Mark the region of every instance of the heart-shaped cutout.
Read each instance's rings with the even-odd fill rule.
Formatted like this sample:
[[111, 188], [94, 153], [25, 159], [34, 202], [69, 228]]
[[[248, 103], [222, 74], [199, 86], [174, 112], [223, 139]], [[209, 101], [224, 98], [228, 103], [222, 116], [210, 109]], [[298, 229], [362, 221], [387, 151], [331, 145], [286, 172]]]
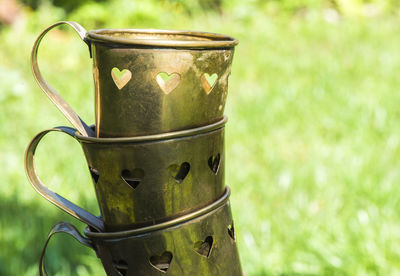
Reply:
[[194, 244], [194, 248], [197, 253], [207, 258], [210, 256], [212, 249], [213, 244], [213, 240], [212, 236], [208, 236], [204, 241], [199, 241]]
[[165, 94], [169, 94], [170, 92], [176, 88], [180, 81], [180, 76], [179, 74], [174, 72], [175, 73], [168, 74], [164, 72], [161, 72], [156, 76], [156, 80], [161, 89]]
[[180, 182], [181, 184], [188, 174], [190, 170], [190, 165], [188, 162], [184, 162], [179, 166], [175, 164], [171, 165], [168, 169], [171, 174], [171, 175], [175, 180], [175, 181], [180, 184]]
[[137, 168], [132, 171], [125, 169], [121, 172], [121, 177], [131, 188], [136, 189], [137, 187], [141, 182], [144, 177], [144, 173], [143, 169]]
[[128, 269], [128, 265], [125, 260], [120, 260], [117, 262], [113, 262], [113, 265], [115, 269], [120, 276], [126, 276], [127, 274]]
[[121, 90], [130, 80], [132, 76], [132, 72], [127, 69], [123, 69], [121, 72], [117, 67], [114, 67], [111, 71], [111, 75], [114, 82], [118, 89]]
[[208, 159], [208, 163], [209, 167], [214, 174], [216, 175], [218, 173], [220, 165], [220, 155], [219, 152], [216, 156], [212, 156]]
[[89, 170], [92, 178], [95, 184], [97, 184], [97, 183], [99, 179], [99, 174], [98, 170], [97, 170], [93, 168], [89, 167]]
[[215, 73], [210, 76], [210, 75], [206, 73], [201, 76], [201, 80], [202, 86], [206, 93], [207, 94], [209, 94], [215, 85], [218, 78], [218, 75]]
[[170, 266], [173, 256], [171, 252], [166, 251], [160, 256], [155, 255], [155, 256], [150, 257], [150, 264], [156, 269], [161, 272], [166, 273]]
[[228, 225], [227, 229], [228, 231], [228, 233], [232, 240], [235, 241], [236, 238], [235, 235], [234, 223], [232, 221], [232, 224]]

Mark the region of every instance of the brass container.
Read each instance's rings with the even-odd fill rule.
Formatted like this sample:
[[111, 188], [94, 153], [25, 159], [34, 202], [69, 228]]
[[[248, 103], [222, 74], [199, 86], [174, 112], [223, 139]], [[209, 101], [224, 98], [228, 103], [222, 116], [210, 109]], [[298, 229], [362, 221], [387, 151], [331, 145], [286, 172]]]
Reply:
[[[110, 29], [87, 31], [77, 23], [64, 21], [53, 24], [41, 33], [33, 46], [31, 60], [33, 73], [40, 87], [80, 133], [84, 136], [109, 137], [128, 137], [155, 134], [198, 127], [217, 122], [222, 119], [228, 88], [228, 82], [235, 45], [239, 42], [232, 37], [210, 33], [186, 31], [125, 29]], [[37, 61], [37, 55], [40, 42], [48, 31], [61, 24], [68, 24], [76, 30], [84, 42], [89, 46], [90, 54], [93, 59], [93, 73], [95, 88], [95, 116], [96, 128], [93, 132], [52, 87], [42, 77]]]
[[[194, 211], [213, 202], [223, 194], [225, 188], [224, 179], [224, 128], [226, 117], [218, 122], [204, 127], [187, 130], [140, 137], [122, 138], [100, 138], [80, 136], [74, 128], [61, 127], [43, 131], [34, 138], [27, 149], [25, 165], [28, 178], [36, 190], [44, 197], [65, 211], [100, 231], [116, 231], [130, 229], [160, 223]], [[46, 134], [53, 131], [62, 132], [73, 137], [79, 142], [83, 149], [94, 184], [101, 213], [102, 219], [90, 214], [47, 188], [36, 174], [34, 166], [34, 155], [37, 145]]]
[[44, 257], [47, 244], [52, 235], [59, 232], [68, 233], [83, 244], [95, 250], [103, 265], [108, 276], [144, 276], [169, 275], [180, 276], [184, 275], [203, 276], [243, 276], [236, 243], [232, 217], [228, 200], [229, 194], [228, 187], [223, 196], [213, 203], [198, 211], [161, 224], [121, 232], [103, 233], [85, 229], [85, 237], [79, 234], [77, 230], [69, 224], [64, 223], [56, 225], [50, 233], [42, 253], [40, 265], [41, 275], [45, 275]]

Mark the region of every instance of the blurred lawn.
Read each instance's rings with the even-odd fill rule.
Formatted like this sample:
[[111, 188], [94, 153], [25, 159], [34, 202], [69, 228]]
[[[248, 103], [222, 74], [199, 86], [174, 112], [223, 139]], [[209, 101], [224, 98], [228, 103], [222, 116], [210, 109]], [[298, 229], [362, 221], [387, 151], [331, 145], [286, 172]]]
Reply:
[[[111, 9], [106, 15], [99, 13], [85, 14], [85, 8], [68, 16], [84, 24], [87, 29], [98, 27], [98, 22], [92, 19], [102, 15], [106, 27], [191, 29], [229, 34], [240, 41], [235, 53], [226, 112], [229, 117], [227, 128], [227, 182], [232, 188], [231, 199], [243, 268], [249, 276], [274, 275], [400, 275], [400, 189], [396, 186], [400, 179], [400, 97], [398, 93], [400, 82], [400, 19], [396, 17], [380, 17], [372, 19], [347, 19], [329, 23], [320, 11], [298, 16], [270, 16], [251, 6], [231, 7], [229, 14], [203, 13], [188, 15], [150, 1], [125, 10], [121, 16]], [[24, 151], [30, 140], [40, 130], [68, 123], [37, 86], [30, 71], [29, 57], [34, 38], [49, 24], [65, 19], [64, 11], [47, 5], [35, 13], [27, 10], [15, 26], [0, 28], [0, 89], [0, 183], [0, 275], [37, 275], [37, 264], [42, 246], [52, 225], [59, 221], [70, 221], [83, 230], [84, 226], [43, 199], [32, 189], [25, 176], [23, 165]], [[94, 123], [91, 63], [87, 50], [76, 34], [67, 28], [49, 33], [39, 54], [41, 68], [49, 81], [88, 123]], [[79, 205], [98, 213], [91, 180], [79, 145], [66, 136], [55, 134], [47, 137], [38, 150], [38, 170], [45, 183]], [[51, 244], [47, 256], [48, 267], [52, 275], [105, 275], [94, 253], [61, 234]]]

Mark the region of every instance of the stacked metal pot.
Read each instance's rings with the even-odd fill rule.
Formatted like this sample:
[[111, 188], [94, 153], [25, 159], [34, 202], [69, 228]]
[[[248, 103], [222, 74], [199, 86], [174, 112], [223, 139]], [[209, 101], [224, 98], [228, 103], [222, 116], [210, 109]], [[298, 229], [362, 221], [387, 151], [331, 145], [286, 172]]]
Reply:
[[[224, 127], [227, 119], [223, 114], [227, 94], [228, 82], [236, 40], [228, 36], [201, 32], [127, 29], [111, 29], [87, 31], [75, 22], [58, 22], [42, 32], [35, 43], [32, 52], [32, 68], [38, 84], [76, 128], [59, 127], [43, 131], [36, 135], [26, 150], [26, 172], [31, 183], [40, 194], [54, 204], [88, 225], [83, 236], [69, 223], [59, 223], [51, 230], [48, 240], [55, 233], [62, 232], [70, 234], [83, 244], [94, 249], [101, 260], [107, 275], [242, 275], [229, 201], [230, 190], [224, 183], [225, 156], [224, 151]], [[93, 72], [95, 87], [95, 109], [96, 125], [89, 127], [42, 77], [37, 62], [38, 47], [43, 37], [51, 28], [65, 23], [74, 28], [88, 46], [93, 60]], [[80, 143], [86, 158], [102, 216], [96, 216], [79, 207], [46, 187], [37, 176], [34, 166], [34, 152], [41, 139], [48, 133], [53, 131], [65, 133]], [[41, 258], [40, 273], [45, 276], [44, 257], [47, 241]]]

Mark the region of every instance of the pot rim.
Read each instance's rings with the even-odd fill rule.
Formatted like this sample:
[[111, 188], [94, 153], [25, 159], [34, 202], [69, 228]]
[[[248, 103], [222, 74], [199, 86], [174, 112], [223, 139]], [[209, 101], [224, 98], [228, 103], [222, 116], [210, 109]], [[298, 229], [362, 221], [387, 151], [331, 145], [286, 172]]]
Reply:
[[[100, 29], [88, 31], [86, 36], [90, 41], [108, 43], [126, 45], [162, 48], [172, 48], [195, 49], [224, 48], [231, 48], [238, 44], [238, 40], [232, 37], [226, 35], [214, 33], [183, 30], [170, 30], [148, 29]], [[144, 38], [128, 38], [119, 36], [116, 34], [129, 34], [142, 35]], [[162, 38], [168, 36], [174, 36], [178, 39], [172, 39]], [[149, 38], [149, 36], [153, 36], [154, 38]], [[159, 37], [161, 39], [153, 39]]]
[[100, 138], [88, 136], [83, 136], [77, 131], [75, 132], [75, 136], [80, 142], [87, 143], [96, 143], [100, 144], [107, 143], [133, 143], [154, 141], [191, 136], [209, 132], [219, 129], [224, 127], [228, 119], [225, 115], [222, 119], [214, 123], [199, 127], [170, 132], [155, 134], [142, 136], [126, 137], [120, 137]]
[[224, 194], [218, 199], [212, 203], [198, 210], [174, 219], [153, 225], [143, 227], [134, 229], [114, 232], [95, 232], [91, 231], [88, 227], [84, 229], [85, 235], [90, 238], [105, 239], [110, 239], [121, 238], [131, 236], [135, 236], [139, 235], [146, 234], [156, 231], [177, 226], [177, 225], [182, 224], [199, 217], [210, 213], [217, 210], [226, 204], [227, 204], [230, 194], [230, 188], [226, 185]]

